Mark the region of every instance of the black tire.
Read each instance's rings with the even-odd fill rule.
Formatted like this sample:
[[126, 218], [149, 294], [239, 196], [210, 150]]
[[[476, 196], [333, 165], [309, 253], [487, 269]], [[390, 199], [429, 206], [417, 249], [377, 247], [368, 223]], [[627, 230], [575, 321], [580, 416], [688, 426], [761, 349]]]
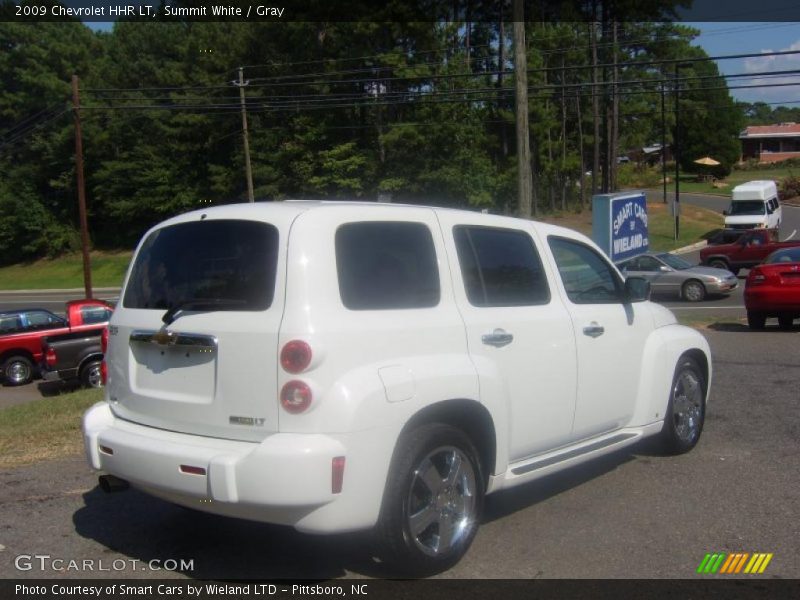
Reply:
[[7, 358], [4, 362], [2, 368], [2, 374], [6, 383], [11, 386], [17, 386], [29, 383], [33, 378], [34, 373], [33, 364], [31, 360], [24, 356], [18, 355]]
[[98, 389], [103, 387], [101, 375], [101, 361], [90, 361], [81, 368], [80, 375], [80, 379], [81, 383], [84, 387]]
[[750, 329], [757, 330], [764, 330], [766, 323], [766, 316], [764, 313], [752, 311], [748, 311], [747, 314], [748, 325]]
[[706, 298], [706, 290], [704, 285], [699, 280], [688, 280], [683, 285], [681, 291], [682, 298], [690, 302], [699, 302]]
[[661, 434], [661, 440], [664, 451], [668, 454], [683, 454], [695, 447], [703, 430], [706, 408], [705, 400], [706, 396], [706, 384], [703, 373], [695, 359], [687, 356], [682, 356], [677, 363], [669, 394], [669, 400], [663, 428]]
[[782, 314], [778, 316], [778, 321], [780, 329], [787, 331], [791, 330], [793, 326], [793, 314]]
[[720, 259], [712, 259], [708, 264], [709, 267], [717, 268], [719, 269], [730, 270], [728, 263], [724, 260]]
[[[461, 430], [441, 423], [429, 423], [405, 433], [397, 443], [387, 481], [380, 518], [376, 531], [380, 555], [396, 575], [416, 577], [431, 575], [446, 570], [458, 562], [467, 551], [477, 532], [482, 512], [485, 488], [484, 476], [478, 454], [472, 442]], [[444, 526], [447, 534], [442, 548], [442, 530]]]

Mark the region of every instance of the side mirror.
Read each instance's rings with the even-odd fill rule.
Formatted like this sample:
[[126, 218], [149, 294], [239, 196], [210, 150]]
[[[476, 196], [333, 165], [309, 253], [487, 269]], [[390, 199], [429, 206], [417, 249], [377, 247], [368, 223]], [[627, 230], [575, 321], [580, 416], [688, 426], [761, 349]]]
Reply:
[[661, 265], [658, 269], [662, 272], [670, 272], [673, 270], [669, 267], [664, 265]]
[[728, 216], [729, 212], [727, 209], [724, 209], [722, 212], [723, 216]]
[[633, 276], [626, 279], [624, 288], [626, 301], [630, 303], [641, 302], [649, 300], [651, 292], [650, 282], [643, 278]]

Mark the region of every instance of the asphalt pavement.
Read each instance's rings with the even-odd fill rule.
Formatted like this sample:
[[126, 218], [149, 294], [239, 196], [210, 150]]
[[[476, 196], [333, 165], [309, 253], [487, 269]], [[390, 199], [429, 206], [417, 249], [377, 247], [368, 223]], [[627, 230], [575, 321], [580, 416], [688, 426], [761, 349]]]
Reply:
[[[721, 323], [703, 330], [711, 345], [715, 371], [704, 433], [697, 447], [689, 454], [664, 458], [649, 441], [581, 467], [489, 497], [481, 529], [466, 558], [441, 578], [708, 578], [695, 572], [707, 552], [763, 552], [775, 555], [762, 577], [799, 578], [800, 498], [797, 465], [797, 441], [800, 437], [800, 404], [797, 400], [799, 326], [787, 333], [772, 327], [756, 333], [739, 324]], [[174, 577], [234, 579], [315, 579], [379, 577], [385, 574], [373, 559], [368, 538], [362, 534], [319, 537], [304, 535], [284, 527], [252, 523], [185, 510], [134, 490], [112, 495], [102, 493], [81, 456], [0, 472], [0, 578], [152, 578]], [[19, 568], [21, 555], [50, 555], [50, 559], [26, 571]], [[177, 572], [154, 570], [162, 565], [179, 566]], [[62, 559], [61, 570], [53, 569], [52, 559]], [[73, 560], [79, 568], [67, 568]]]

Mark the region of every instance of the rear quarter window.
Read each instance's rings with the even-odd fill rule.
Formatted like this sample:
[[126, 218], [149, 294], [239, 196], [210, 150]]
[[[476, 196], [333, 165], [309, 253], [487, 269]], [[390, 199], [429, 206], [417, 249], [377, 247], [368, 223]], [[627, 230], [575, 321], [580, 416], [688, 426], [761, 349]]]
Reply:
[[343, 305], [352, 310], [416, 309], [437, 306], [440, 298], [439, 272], [432, 236], [427, 226], [421, 223], [403, 222], [358, 222], [344, 224], [337, 229], [335, 239], [336, 262], [340, 294]]
[[214, 310], [261, 311], [270, 307], [274, 296], [278, 246], [278, 230], [270, 224], [255, 221], [233, 220], [209, 220], [174, 225], [151, 232], [138, 253], [122, 302], [125, 308], [165, 310], [185, 302], [219, 301]]

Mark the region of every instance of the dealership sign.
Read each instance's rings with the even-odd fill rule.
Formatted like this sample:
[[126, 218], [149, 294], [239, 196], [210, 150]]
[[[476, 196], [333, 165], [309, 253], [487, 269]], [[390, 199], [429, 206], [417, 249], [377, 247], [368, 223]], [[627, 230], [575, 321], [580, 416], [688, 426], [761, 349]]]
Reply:
[[593, 196], [593, 221], [592, 236], [594, 241], [606, 252], [613, 262], [624, 260], [645, 252], [649, 250], [648, 220], [646, 198], [643, 192], [603, 194]]

